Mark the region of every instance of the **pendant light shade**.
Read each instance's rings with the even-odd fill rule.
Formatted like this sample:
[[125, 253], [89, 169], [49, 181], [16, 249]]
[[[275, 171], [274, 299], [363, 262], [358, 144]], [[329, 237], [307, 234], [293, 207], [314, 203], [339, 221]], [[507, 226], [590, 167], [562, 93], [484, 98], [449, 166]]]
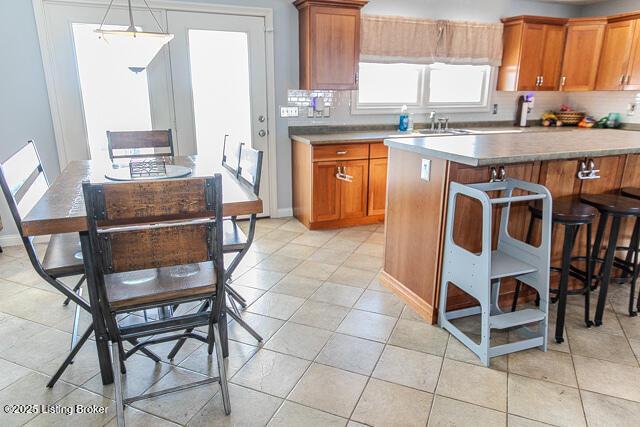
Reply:
[[164, 31], [149, 6], [146, 0], [145, 4], [161, 32], [151, 32], [139, 30], [134, 24], [131, 0], [128, 0], [128, 7], [130, 22], [130, 26], [125, 30], [104, 29], [103, 25], [107, 15], [112, 6], [113, 0], [109, 4], [100, 27], [94, 31], [107, 43], [121, 55], [122, 63], [131, 70], [135, 72], [141, 72], [148, 66], [158, 53], [163, 46], [173, 39], [174, 35]]

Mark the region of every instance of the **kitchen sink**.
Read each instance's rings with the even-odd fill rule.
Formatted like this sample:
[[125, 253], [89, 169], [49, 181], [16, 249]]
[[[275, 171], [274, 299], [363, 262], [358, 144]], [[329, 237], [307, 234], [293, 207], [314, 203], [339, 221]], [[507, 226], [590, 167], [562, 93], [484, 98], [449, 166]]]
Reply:
[[444, 131], [440, 130], [423, 129], [419, 129], [415, 132], [427, 136], [444, 136], [467, 135], [497, 134], [521, 133], [523, 129], [498, 129], [494, 130], [486, 129], [461, 129], [451, 128]]

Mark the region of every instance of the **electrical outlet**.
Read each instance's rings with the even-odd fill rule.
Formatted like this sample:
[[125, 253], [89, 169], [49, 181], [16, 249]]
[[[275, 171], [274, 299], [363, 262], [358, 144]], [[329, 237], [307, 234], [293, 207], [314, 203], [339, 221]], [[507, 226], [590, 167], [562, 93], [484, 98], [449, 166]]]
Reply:
[[421, 179], [424, 181], [430, 181], [431, 164], [431, 160], [427, 159], [422, 159], [421, 168]]
[[492, 113], [493, 115], [497, 115], [498, 113], [498, 104], [496, 103], [497, 104], [493, 104]]
[[631, 102], [633, 103], [629, 103], [627, 111], [627, 116], [633, 116], [635, 113], [638, 107], [638, 105], [639, 104]]
[[298, 107], [282, 107], [281, 105], [280, 110], [280, 118], [298, 117], [299, 115], [299, 111]]

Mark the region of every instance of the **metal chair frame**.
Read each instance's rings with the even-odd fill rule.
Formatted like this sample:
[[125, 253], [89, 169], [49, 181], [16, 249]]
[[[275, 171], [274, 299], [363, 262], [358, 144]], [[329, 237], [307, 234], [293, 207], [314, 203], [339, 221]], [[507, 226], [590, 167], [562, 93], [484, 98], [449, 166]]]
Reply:
[[[223, 340], [219, 326], [219, 321], [226, 305], [225, 300], [222, 217], [222, 188], [221, 175], [217, 174], [213, 177], [205, 178], [205, 188], [202, 197], [206, 202], [208, 212], [203, 212], [200, 218], [195, 219], [191, 216], [162, 220], [149, 224], [144, 218], [129, 220], [127, 225], [108, 225], [100, 224], [109, 216], [104, 207], [103, 185], [84, 183], [83, 189], [87, 212], [91, 256], [89, 264], [92, 276], [96, 278], [96, 290], [99, 296], [101, 310], [105, 315], [109, 338], [112, 343], [112, 355], [115, 374], [117, 424], [124, 427], [124, 411], [125, 405], [138, 401], [219, 381], [221, 387], [225, 412], [228, 416], [231, 410], [222, 345]], [[104, 238], [114, 233], [127, 233], [169, 227], [183, 228], [188, 226], [206, 224], [208, 230], [207, 245], [208, 261], [212, 262], [217, 276], [215, 293], [207, 298], [206, 308], [193, 313], [158, 319], [139, 324], [123, 326], [118, 324], [117, 315], [135, 311], [177, 305], [195, 301], [202, 301], [203, 297], [175, 297], [153, 303], [142, 303], [122, 310], [114, 309], [110, 304], [105, 284], [105, 275], [111, 274], [111, 251], [105, 249]], [[208, 353], [212, 354], [215, 347], [218, 362], [219, 376], [192, 383], [127, 398], [124, 397], [121, 375], [127, 372], [123, 364], [127, 358], [138, 351], [143, 351], [147, 346], [177, 340], [186, 340], [188, 337], [208, 344]], [[208, 334], [204, 336], [192, 331], [199, 326], [208, 326]], [[124, 340], [135, 340], [134, 347], [125, 352], [123, 346]], [[172, 335], [158, 337], [153, 336], [168, 333]], [[141, 342], [137, 339], [151, 337]]]

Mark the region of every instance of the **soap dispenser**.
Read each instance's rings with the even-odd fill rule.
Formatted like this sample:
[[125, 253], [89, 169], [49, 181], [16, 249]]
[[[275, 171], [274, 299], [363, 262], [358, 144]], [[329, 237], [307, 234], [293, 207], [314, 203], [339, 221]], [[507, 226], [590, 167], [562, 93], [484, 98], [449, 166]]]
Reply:
[[406, 105], [402, 105], [401, 113], [399, 119], [399, 124], [398, 129], [403, 132], [408, 130], [409, 126], [409, 121], [408, 108]]

